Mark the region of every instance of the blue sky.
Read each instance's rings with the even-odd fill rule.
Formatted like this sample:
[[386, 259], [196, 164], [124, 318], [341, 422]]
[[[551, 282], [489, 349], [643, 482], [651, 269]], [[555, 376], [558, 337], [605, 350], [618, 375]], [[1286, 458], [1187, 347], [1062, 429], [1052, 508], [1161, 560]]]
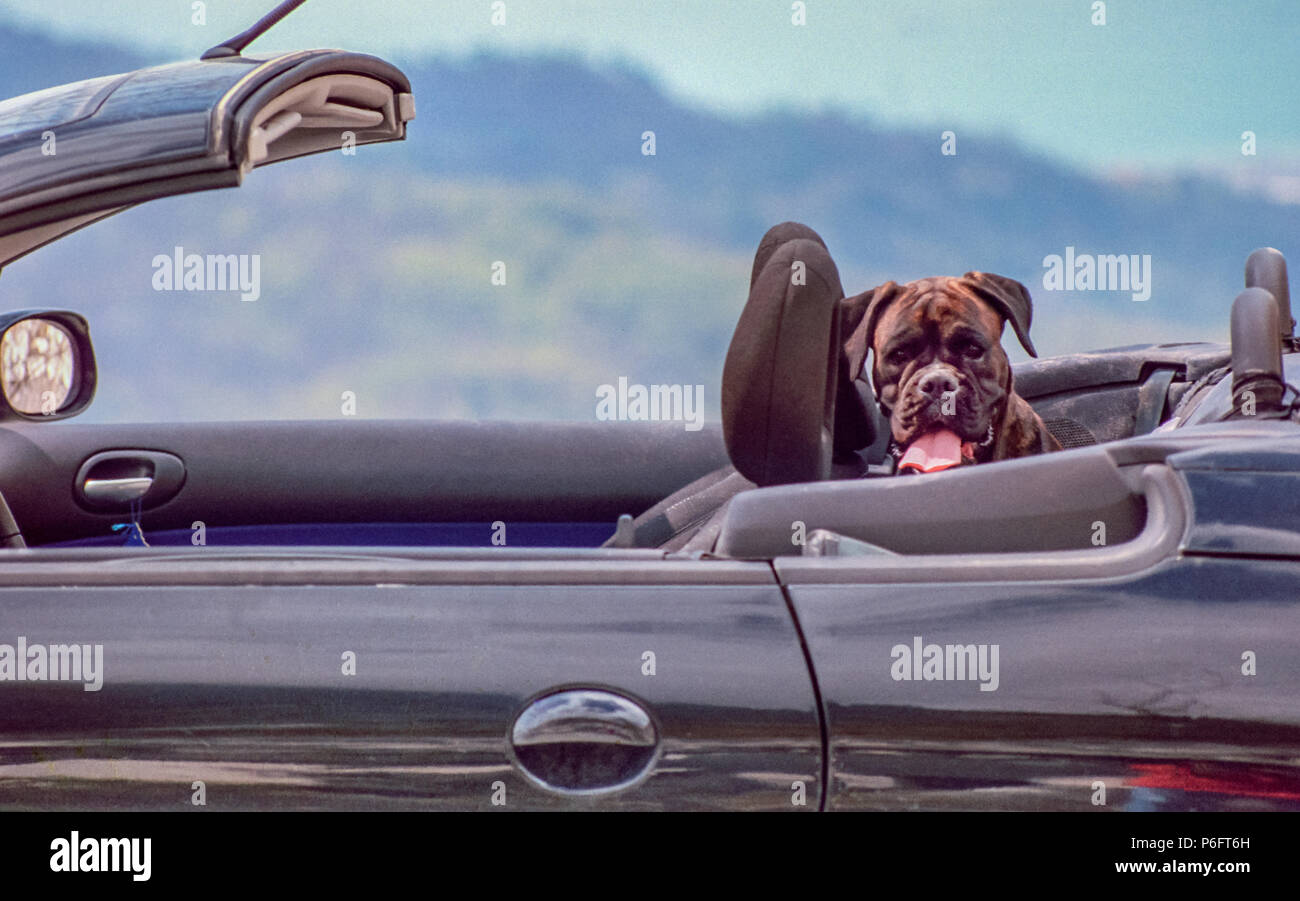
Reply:
[[[626, 60], [653, 74], [670, 93], [713, 110], [740, 115], [769, 107], [832, 108], [888, 124], [1000, 134], [1084, 168], [1137, 167], [1152, 169], [1241, 166], [1241, 132], [1256, 132], [1260, 168], [1286, 168], [1300, 157], [1300, 3], [1295, 0], [1107, 0], [1105, 25], [1092, 25], [1094, 0], [805, 0], [807, 25], [792, 25], [792, 0], [504, 0], [505, 25], [492, 25], [493, 0], [310, 0], [258, 44], [264, 49], [342, 45], [407, 59], [428, 54], [464, 54], [483, 47], [517, 53], [566, 51], [597, 61]], [[274, 5], [274, 0], [207, 0], [205, 26], [192, 24], [194, 0], [0, 0], [0, 18], [67, 35], [146, 47], [162, 61], [191, 55], [250, 24]]]

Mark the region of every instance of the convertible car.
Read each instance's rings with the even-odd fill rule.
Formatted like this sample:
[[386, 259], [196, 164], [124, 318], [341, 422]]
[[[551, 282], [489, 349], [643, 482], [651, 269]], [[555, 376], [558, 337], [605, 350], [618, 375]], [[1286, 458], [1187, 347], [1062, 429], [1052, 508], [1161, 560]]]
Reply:
[[[92, 323], [61, 304], [4, 315], [0, 453], [0, 807], [70, 810], [338, 809], [1135, 810], [1300, 810], [1300, 437], [1294, 389], [1300, 370], [1283, 257], [1267, 248], [1249, 258], [1244, 293], [1223, 303], [1232, 344], [1148, 344], [1019, 364], [1015, 383], [1067, 449], [1061, 452], [904, 478], [888, 474], [881, 417], [866, 385], [841, 379], [835, 308], [789, 308], [746, 319], [735, 340], [766, 342], [765, 364], [721, 392], [737, 401], [728, 425], [383, 421], [76, 424], [96, 391]], [[402, 141], [416, 110], [407, 77], [378, 58], [333, 49], [255, 56], [234, 40], [192, 61], [66, 85], [0, 103], [0, 266], [84, 226], [155, 198], [238, 185], [254, 168], [355, 143]]]

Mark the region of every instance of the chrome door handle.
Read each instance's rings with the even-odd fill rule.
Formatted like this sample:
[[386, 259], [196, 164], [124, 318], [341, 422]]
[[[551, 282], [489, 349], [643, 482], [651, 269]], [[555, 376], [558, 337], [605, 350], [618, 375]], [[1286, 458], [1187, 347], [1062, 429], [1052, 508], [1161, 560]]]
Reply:
[[641, 704], [622, 695], [599, 689], [561, 690], [536, 699], [518, 715], [511, 730], [510, 745], [516, 765], [534, 783], [553, 792], [570, 795], [586, 795], [608, 793], [632, 787], [649, 774], [660, 752], [659, 734], [652, 717]]
[[113, 504], [129, 503], [142, 497], [147, 493], [154, 483], [153, 476], [123, 478], [86, 478], [83, 487], [83, 492], [86, 498], [96, 503]]
[[140, 449], [120, 449], [95, 453], [82, 463], [74, 479], [72, 489], [75, 500], [84, 508], [97, 512], [126, 512], [128, 506], [138, 503], [142, 509], [149, 509], [166, 502], [176, 495], [185, 481], [186, 470], [181, 458], [163, 451]]

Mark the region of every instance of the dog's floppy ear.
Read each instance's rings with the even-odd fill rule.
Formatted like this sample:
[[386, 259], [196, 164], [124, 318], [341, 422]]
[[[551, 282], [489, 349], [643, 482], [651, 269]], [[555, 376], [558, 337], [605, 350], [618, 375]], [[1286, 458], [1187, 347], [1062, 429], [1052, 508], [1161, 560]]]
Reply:
[[1031, 357], [1038, 357], [1029, 335], [1032, 318], [1032, 301], [1026, 287], [1016, 280], [994, 274], [970, 270], [961, 278], [976, 295], [999, 311], [1005, 320], [1010, 322], [1020, 342]]
[[875, 288], [841, 301], [841, 334], [845, 336], [844, 348], [849, 368], [848, 374], [850, 381], [858, 377], [863, 369], [867, 355], [872, 349], [874, 330], [884, 308], [902, 293], [902, 287], [892, 280]]

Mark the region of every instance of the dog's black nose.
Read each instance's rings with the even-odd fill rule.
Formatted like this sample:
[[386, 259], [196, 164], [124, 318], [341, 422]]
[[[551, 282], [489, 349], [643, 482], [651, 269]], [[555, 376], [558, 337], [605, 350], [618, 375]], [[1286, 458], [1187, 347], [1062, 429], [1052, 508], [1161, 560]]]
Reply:
[[937, 370], [924, 375], [918, 384], [918, 388], [921, 393], [933, 398], [937, 398], [945, 394], [956, 391], [959, 385], [955, 376], [945, 371]]

